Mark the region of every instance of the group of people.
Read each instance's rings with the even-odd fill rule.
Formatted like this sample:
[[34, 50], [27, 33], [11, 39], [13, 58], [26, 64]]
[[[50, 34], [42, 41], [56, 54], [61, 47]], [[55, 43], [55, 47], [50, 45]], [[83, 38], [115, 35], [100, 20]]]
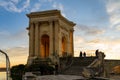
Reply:
[[82, 53], [82, 51], [80, 51], [80, 53], [79, 57], [86, 57], [86, 52]]
[[[79, 57], [86, 57], [86, 52], [82, 53], [82, 51], [80, 51], [80, 53]], [[95, 52], [95, 56], [98, 57], [98, 52], [99, 52], [98, 48]]]

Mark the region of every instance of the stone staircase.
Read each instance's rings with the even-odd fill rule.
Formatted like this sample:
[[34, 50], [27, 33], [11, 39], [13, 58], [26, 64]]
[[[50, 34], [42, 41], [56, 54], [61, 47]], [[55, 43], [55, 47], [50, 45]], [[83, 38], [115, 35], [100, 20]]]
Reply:
[[51, 60], [48, 58], [43, 59], [41, 58], [36, 58], [35, 61], [34, 59], [32, 63], [37, 65], [38, 64], [47, 64], [51, 63]]
[[[66, 62], [65, 59], [62, 60], [62, 59], [60, 59], [60, 63], [64, 64], [64, 66], [63, 69], [61, 70], [61, 74], [66, 74], [66, 75], [82, 75], [83, 68], [89, 65], [90, 64], [94, 61], [95, 57], [73, 57], [73, 58], [69, 59], [69, 61], [67, 62], [67, 59], [66, 59]], [[69, 62], [69, 65], [68, 62]], [[70, 62], [72, 62], [70, 63]]]

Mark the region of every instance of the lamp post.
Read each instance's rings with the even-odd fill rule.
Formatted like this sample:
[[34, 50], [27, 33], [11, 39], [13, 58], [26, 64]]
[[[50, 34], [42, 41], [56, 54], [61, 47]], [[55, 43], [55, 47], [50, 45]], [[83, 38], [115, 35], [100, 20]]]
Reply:
[[10, 61], [8, 56], [7, 53], [3, 52], [5, 51], [0, 50], [0, 52], [4, 54], [6, 58], [6, 80], [9, 80], [10, 74]]

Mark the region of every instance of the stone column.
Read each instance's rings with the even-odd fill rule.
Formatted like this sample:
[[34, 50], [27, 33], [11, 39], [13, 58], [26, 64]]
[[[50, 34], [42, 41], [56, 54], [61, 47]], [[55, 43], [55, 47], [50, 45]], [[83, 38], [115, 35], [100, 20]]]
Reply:
[[35, 24], [35, 56], [38, 57], [39, 53], [39, 23], [37, 21]]
[[41, 23], [39, 21], [38, 30], [38, 57], [40, 57], [40, 38], [41, 40], [40, 35], [40, 29]]
[[72, 45], [73, 47], [72, 42], [72, 33], [70, 29], [69, 34], [69, 52], [71, 56], [72, 54], [72, 50], [73, 52], [72, 48], [73, 48]]
[[49, 21], [50, 34], [50, 52], [49, 50], [51, 56], [52, 53], [53, 55], [53, 22], [51, 21]]
[[68, 45], [67, 48], [68, 46], [68, 51], [69, 55], [71, 55], [71, 51], [72, 53], [71, 48], [71, 41], [70, 36], [70, 32], [68, 30], [68, 36], [67, 37], [68, 41]]
[[55, 28], [54, 26], [55, 30], [54, 28], [55, 36], [54, 34], [55, 39], [54, 44], [55, 42], [55, 53], [56, 51], [58, 55], [59, 53], [58, 54], [59, 50], [59, 25], [58, 20], [55, 20], [54, 22]]
[[74, 45], [73, 34], [74, 30], [71, 31], [72, 35], [72, 56], [74, 56]]
[[30, 33], [29, 39], [30, 37], [29, 42], [29, 55], [30, 57], [34, 57], [34, 24], [32, 23], [30, 23], [30, 31], [29, 29]]
[[53, 42], [52, 40], [53, 44], [53, 53], [55, 53], [55, 23], [56, 22], [52, 21], [52, 27], [53, 33], [52, 31], [53, 35]]

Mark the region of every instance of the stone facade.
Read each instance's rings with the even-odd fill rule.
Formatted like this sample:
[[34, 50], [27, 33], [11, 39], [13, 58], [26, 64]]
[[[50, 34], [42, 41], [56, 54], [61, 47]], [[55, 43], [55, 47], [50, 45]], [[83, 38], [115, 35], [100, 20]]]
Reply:
[[28, 64], [30, 64], [31, 63], [33, 59], [38, 58], [44, 59], [49, 57], [52, 56], [53, 53], [57, 54], [60, 57], [64, 56], [67, 52], [67, 55], [72, 55], [72, 56], [74, 55], [73, 36], [74, 29], [75, 23], [72, 22], [67, 20], [67, 19], [62, 16], [59, 10], [48, 10], [50, 11], [33, 12], [29, 14], [27, 14], [27, 16], [29, 19], [29, 27], [27, 29], [29, 32], [29, 49]]

